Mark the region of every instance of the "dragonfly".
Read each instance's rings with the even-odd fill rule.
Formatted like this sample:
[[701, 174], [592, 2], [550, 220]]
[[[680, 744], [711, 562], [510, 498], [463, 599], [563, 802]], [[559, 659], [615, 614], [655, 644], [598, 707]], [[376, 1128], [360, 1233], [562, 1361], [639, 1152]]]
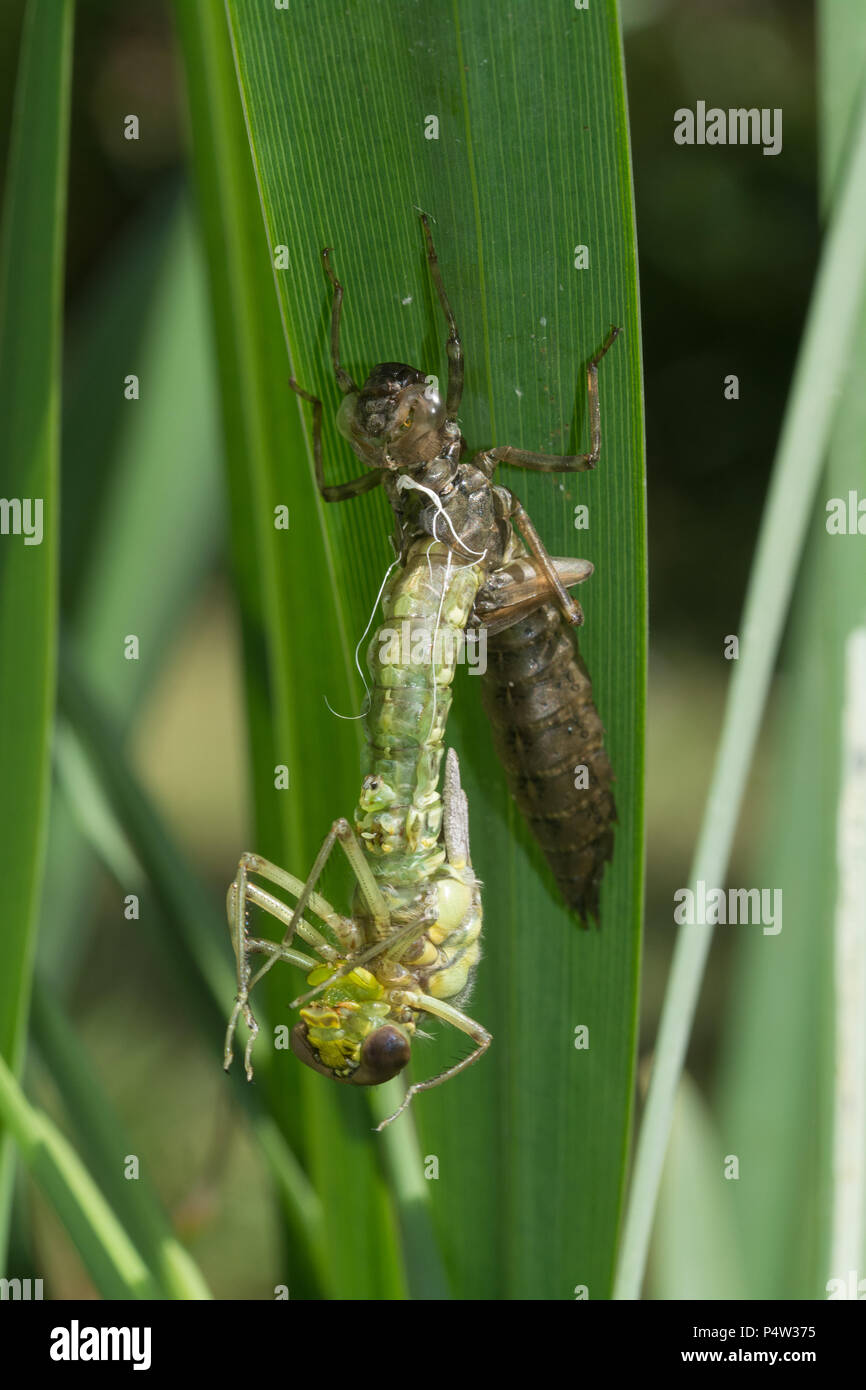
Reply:
[[458, 420], [464, 381], [463, 344], [445, 288], [427, 214], [420, 215], [431, 277], [447, 326], [447, 388], [443, 398], [437, 377], [400, 362], [377, 363], [359, 388], [341, 361], [340, 341], [343, 289], [332, 266], [332, 247], [322, 250], [322, 263], [333, 290], [330, 341], [333, 370], [343, 397], [337, 416], [338, 429], [367, 470], [344, 484], [326, 482], [322, 446], [322, 402], [291, 378], [290, 385], [312, 407], [314, 472], [318, 489], [326, 503], [344, 502], [382, 485], [393, 511], [395, 553], [402, 564], [420, 538], [428, 537], [449, 547], [455, 558], [481, 577], [466, 629], [487, 632], [487, 669], [482, 679], [482, 698], [512, 795], [546, 856], [564, 900], [584, 925], [599, 918], [599, 894], [605, 865], [612, 858], [616, 809], [612, 791], [613, 774], [588, 670], [577, 645], [576, 630], [585, 621], [581, 606], [569, 592], [594, 572], [588, 560], [552, 557], [516, 494], [493, 480], [500, 463], [547, 473], [581, 472], [597, 467], [602, 449], [597, 367], [621, 331], [614, 325], [588, 363], [587, 382], [591, 443], [585, 454], [557, 456], [502, 444], [470, 454]]
[[[227, 914], [237, 967], [237, 994], [226, 1032], [224, 1066], [232, 1066], [236, 1026], [242, 1018], [248, 1031], [244, 1057], [247, 1079], [253, 1077], [252, 1054], [259, 1028], [250, 1000], [252, 988], [279, 961], [305, 970], [310, 989], [292, 1002], [301, 1014], [289, 1037], [294, 1054], [310, 1068], [345, 1085], [376, 1086], [396, 1077], [410, 1061], [411, 1043], [424, 1019], [439, 1019], [470, 1037], [475, 1049], [433, 1078], [411, 1084], [397, 1110], [378, 1126], [380, 1130], [399, 1116], [416, 1094], [457, 1076], [484, 1054], [493, 1039], [488, 1031], [464, 1012], [481, 954], [482, 902], [470, 855], [468, 807], [455, 751], [448, 749], [441, 797], [439, 785], [446, 722], [462, 635], [483, 575], [475, 566], [456, 561], [452, 548], [420, 535], [385, 585], [382, 599], [383, 619], [370, 644], [371, 698], [366, 720], [367, 748], [366, 767], [352, 826], [344, 817], [334, 822], [306, 880], [302, 881], [256, 853], [243, 854], [227, 896]], [[342, 847], [356, 879], [351, 916], [341, 915], [315, 888], [334, 846]], [[258, 909], [286, 927], [281, 942], [255, 935], [250, 930], [251, 907]], [[252, 962], [260, 954], [266, 958], [254, 974]], [[295, 901], [288, 904], [273, 888]]]

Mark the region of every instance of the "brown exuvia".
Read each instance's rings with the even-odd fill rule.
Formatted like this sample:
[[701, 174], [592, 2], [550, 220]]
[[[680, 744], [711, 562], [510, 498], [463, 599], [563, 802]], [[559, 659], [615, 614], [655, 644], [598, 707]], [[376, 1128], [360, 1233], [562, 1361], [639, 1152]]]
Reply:
[[592, 696], [592, 682], [574, 636], [563, 624], [560, 610], [548, 602], [522, 620], [487, 639], [487, 671], [482, 678], [482, 700], [492, 728], [497, 753], [505, 769], [511, 793], [547, 859], [565, 902], [585, 920], [598, 917], [600, 884], [605, 865], [612, 855], [616, 812], [611, 786], [613, 775], [603, 741], [604, 730]]
[[468, 626], [486, 630], [488, 670], [483, 679], [483, 699], [512, 793], [545, 854], [567, 904], [585, 921], [599, 917], [599, 890], [605, 864], [611, 858], [616, 811], [610, 787], [613, 779], [587, 669], [578, 651], [573, 629], [583, 622], [582, 610], [567, 590], [588, 578], [594, 567], [586, 560], [552, 558], [515, 493], [492, 480], [500, 462], [540, 472], [581, 472], [597, 466], [601, 440], [597, 367], [621, 330], [613, 326], [587, 369], [591, 445], [587, 454], [555, 456], [503, 445], [470, 454], [457, 420], [464, 377], [463, 350], [454, 315], [446, 295], [427, 217], [421, 214], [431, 274], [449, 328], [447, 392], [443, 399], [436, 377], [401, 363], [379, 363], [359, 388], [340, 362], [340, 323], [343, 292], [325, 249], [322, 260], [334, 291], [331, 326], [331, 355], [337, 381], [344, 395], [337, 418], [338, 428], [369, 471], [343, 484], [326, 484], [322, 465], [321, 402], [291, 381], [292, 388], [313, 405], [313, 450], [317, 485], [325, 501], [341, 501], [383, 484], [395, 517], [394, 546], [401, 564], [419, 537], [428, 536], [477, 579], [477, 595]]

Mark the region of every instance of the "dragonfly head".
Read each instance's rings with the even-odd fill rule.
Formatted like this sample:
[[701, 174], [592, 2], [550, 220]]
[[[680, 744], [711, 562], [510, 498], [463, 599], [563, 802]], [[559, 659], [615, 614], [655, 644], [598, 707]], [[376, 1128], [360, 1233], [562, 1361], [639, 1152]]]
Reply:
[[338, 429], [367, 464], [393, 470], [425, 464], [440, 454], [445, 439], [446, 409], [440, 393], [437, 379], [405, 364], [383, 363], [373, 369], [360, 391], [351, 393], [344, 398], [337, 416]]
[[371, 1032], [346, 1056], [340, 1056], [341, 1066], [328, 1065], [335, 1060], [330, 1054], [331, 1046], [317, 1047], [311, 1038], [307, 1022], [299, 1022], [293, 1029], [290, 1037], [292, 1050], [298, 1058], [317, 1072], [343, 1083], [365, 1086], [379, 1085], [395, 1077], [408, 1063], [411, 1050], [409, 1040], [401, 1029], [390, 1023], [381, 1024]]

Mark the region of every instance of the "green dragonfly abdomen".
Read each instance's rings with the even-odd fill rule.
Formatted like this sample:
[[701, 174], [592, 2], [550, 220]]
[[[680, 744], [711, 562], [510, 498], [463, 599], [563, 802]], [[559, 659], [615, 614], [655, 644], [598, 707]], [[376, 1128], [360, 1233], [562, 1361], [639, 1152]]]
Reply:
[[427, 931], [427, 940], [437, 953], [437, 959], [426, 972], [422, 969], [421, 974], [428, 992], [435, 998], [458, 1003], [469, 993], [481, 954], [482, 911], [479, 886], [474, 879], [471, 884], [451, 882], [448, 897], [440, 884], [440, 910], [438, 922]]
[[367, 651], [372, 688], [366, 723], [367, 745], [364, 782], [356, 811], [356, 828], [373, 861], [374, 871], [385, 857], [389, 858], [388, 876], [395, 880], [394, 856], [408, 856], [411, 877], [439, 848], [442, 808], [438, 787], [452, 684], [465, 639], [463, 634], [484, 573], [477, 567], [462, 565], [446, 545], [423, 536], [411, 546], [404, 565], [398, 568], [382, 595], [383, 619]]

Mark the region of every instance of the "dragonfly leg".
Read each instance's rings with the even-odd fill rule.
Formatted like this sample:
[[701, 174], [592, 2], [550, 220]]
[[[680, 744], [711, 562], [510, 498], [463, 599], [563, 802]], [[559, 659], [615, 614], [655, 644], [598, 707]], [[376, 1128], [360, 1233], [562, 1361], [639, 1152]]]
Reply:
[[579, 626], [583, 621], [583, 615], [578, 603], [570, 597], [558, 575], [553, 561], [533, 523], [519, 500], [511, 494], [511, 515], [520, 534], [538, 565], [550, 590], [551, 596], [560, 608], [567, 622], [574, 626]]
[[359, 390], [349, 374], [342, 366], [340, 360], [340, 330], [343, 289], [334, 272], [330, 262], [331, 248], [325, 247], [322, 252], [322, 259], [325, 271], [334, 289], [331, 325], [331, 353], [334, 372], [340, 388], [345, 395]]
[[395, 1112], [376, 1127], [379, 1132], [395, 1120], [407, 1107], [415, 1094], [439, 1085], [455, 1076], [480, 1059], [492, 1042], [492, 1035], [481, 1025], [457, 1009], [428, 995], [407, 992], [403, 1001], [411, 1008], [420, 1010], [451, 1024], [472, 1038], [476, 1045], [475, 1050], [462, 1060], [430, 1080], [412, 1084], [407, 1090], [405, 1097]]
[[[443, 826], [448, 861], [456, 868], [471, 869], [468, 820], [468, 803], [460, 781], [459, 763], [455, 750], [449, 749], [447, 754], [443, 794]], [[383, 935], [364, 949], [354, 952], [350, 959], [331, 975], [305, 994], [292, 1001], [293, 1008], [302, 1006], [331, 986], [335, 981], [379, 955], [387, 955], [399, 960], [402, 948], [417, 937], [423, 929], [424, 923], [414, 914], [411, 920], [387, 935]], [[361, 870], [372, 878], [364, 853], [353, 836], [354, 843], [360, 856], [360, 863], [353, 866], [361, 884]]]
[[449, 418], [455, 417], [459, 409], [462, 396], [464, 376], [464, 365], [462, 345], [455, 317], [445, 290], [437, 255], [434, 247], [428, 216], [421, 212], [421, 221], [424, 232], [427, 255], [431, 274], [442, 309], [449, 326], [449, 335], [446, 346], [449, 366], [446, 411]]
[[[556, 599], [556, 595], [538, 561], [528, 556], [522, 557], [493, 572], [476, 597], [474, 616], [490, 636], [500, 632], [529, 615], [539, 607]], [[551, 557], [551, 562], [563, 587], [568, 589], [582, 582], [592, 574], [594, 568], [589, 560]]]
[[485, 457], [493, 468], [499, 463], [507, 463], [527, 469], [548, 472], [586, 471], [594, 468], [600, 459], [601, 435], [597, 372], [598, 364], [622, 330], [613, 325], [601, 348], [591, 359], [587, 369], [588, 398], [591, 429], [591, 449], [585, 454], [560, 456], [528, 451], [511, 446], [499, 446], [487, 451]]
[[[282, 943], [286, 945], [296, 930], [308, 905], [314, 913], [328, 924], [343, 949], [354, 950], [360, 945], [351, 920], [338, 915], [328, 901], [315, 891], [315, 886], [336, 843], [340, 843], [354, 873], [366, 908], [373, 922], [374, 932], [386, 936], [390, 920], [389, 910], [354, 831], [344, 817], [333, 823], [321, 847], [307, 879], [303, 882], [270, 862], [253, 855], [256, 863], [246, 865], [295, 895], [297, 900], [293, 909], [287, 910], [288, 924]], [[269, 968], [270, 962], [261, 968], [259, 975]], [[321, 936], [318, 945], [326, 940]]]
[[273, 865], [268, 866], [273, 881], [297, 893], [297, 900], [284, 942], [288, 940], [308, 904], [316, 915], [327, 921], [344, 949], [356, 950], [359, 944], [357, 933], [350, 919], [339, 916], [326, 900], [313, 890], [336, 843], [340, 844], [353, 871], [375, 935], [386, 938], [390, 922], [390, 911], [368, 863], [363, 849], [354, 831], [344, 817], [334, 822], [321, 847], [306, 882], [302, 883]]
[[335, 843], [339, 842], [355, 875], [359, 890], [372, 921], [374, 934], [378, 936], [386, 935], [390, 924], [390, 910], [368, 862], [365, 852], [355, 832], [345, 818], [341, 818], [333, 824], [314, 865], [309, 881], [313, 883], [320, 873]]
[[[357, 933], [352, 922], [338, 914], [327, 899], [313, 890], [340, 823], [335, 823], [308, 879], [304, 882], [261, 856], [247, 852], [241, 857], [235, 878], [228, 891], [227, 907], [230, 932], [237, 963], [238, 988], [235, 1002], [227, 1028], [223, 1064], [227, 1070], [233, 1058], [233, 1041], [239, 1018], [243, 1017], [249, 1034], [245, 1050], [245, 1068], [248, 1080], [253, 1078], [251, 1055], [259, 1027], [249, 1003], [250, 992], [257, 982], [279, 959], [309, 971], [316, 962], [288, 945], [296, 934], [307, 943], [326, 961], [339, 959], [339, 952], [318, 929], [305, 920], [303, 913], [307, 906], [329, 926], [343, 951], [357, 947]], [[247, 922], [249, 905], [255, 905], [285, 925], [284, 937], [279, 943], [249, 936]], [[249, 880], [252, 872], [291, 893], [298, 901], [291, 907]], [[255, 974], [251, 973], [250, 954], [266, 954], [268, 958]]]
[[369, 491], [381, 482], [380, 472], [372, 471], [341, 484], [329, 485], [325, 483], [322, 450], [322, 412], [323, 408], [321, 400], [305, 390], [291, 377], [288, 382], [292, 390], [313, 407], [313, 451], [315, 476], [318, 489], [324, 500], [330, 502], [342, 501]]
[[331, 975], [306, 993], [291, 1001], [291, 1008], [298, 1008], [323, 992], [339, 979], [351, 973], [356, 967], [367, 964], [370, 960], [381, 955], [389, 955], [398, 960], [402, 948], [420, 935], [424, 925], [416, 916], [409, 922], [356, 953]]

